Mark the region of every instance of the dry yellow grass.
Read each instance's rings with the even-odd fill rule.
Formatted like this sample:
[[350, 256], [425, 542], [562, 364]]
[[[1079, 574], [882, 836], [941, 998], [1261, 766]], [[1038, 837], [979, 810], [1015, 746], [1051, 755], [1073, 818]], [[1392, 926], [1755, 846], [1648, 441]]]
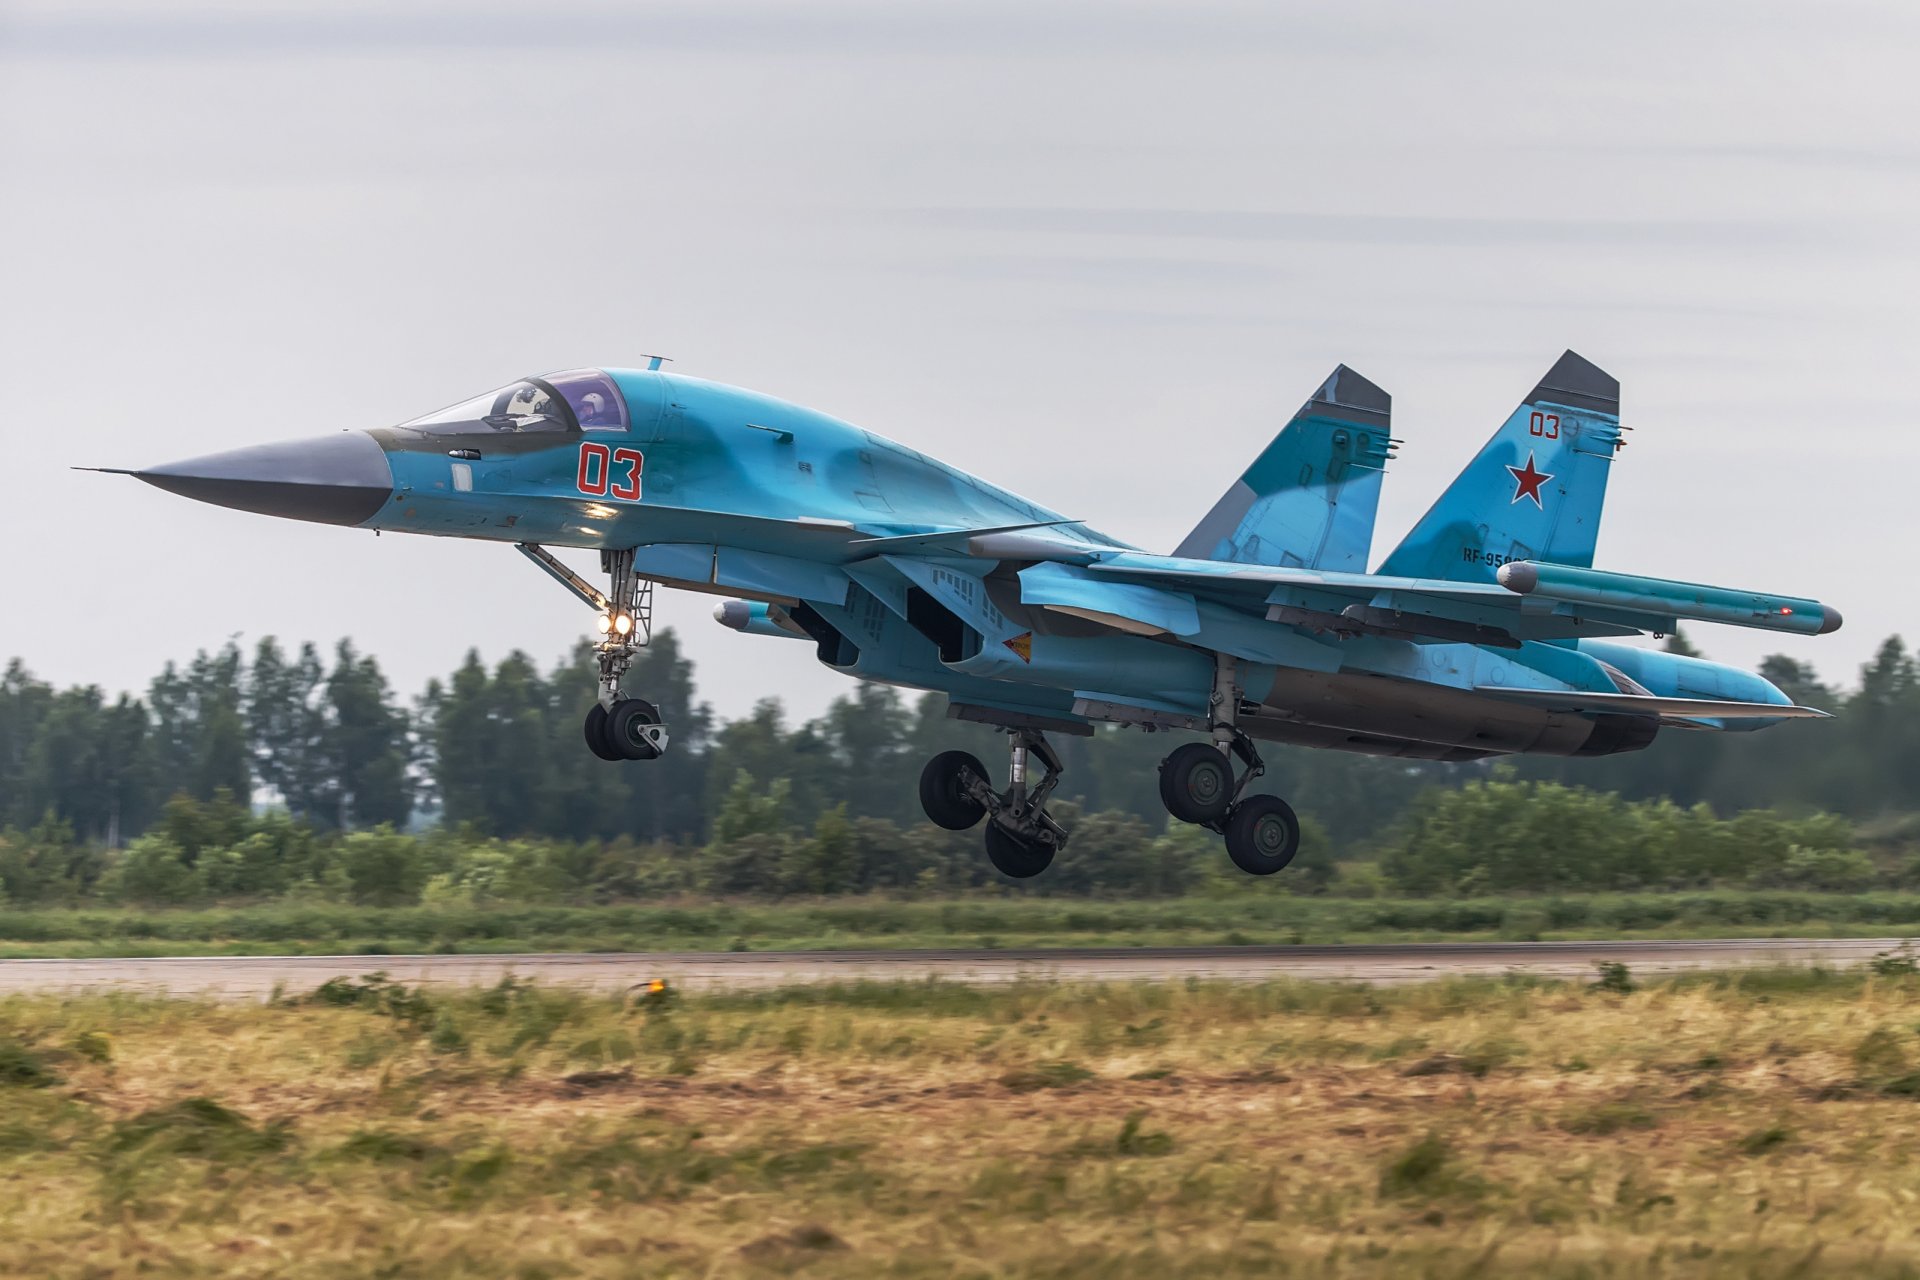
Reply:
[[618, 1277], [765, 1275], [982, 1277], [1920, 1275], [1920, 980], [1761, 973], [1611, 994], [1579, 986], [1456, 981], [1382, 992], [1306, 985], [968, 989], [941, 986], [860, 987], [679, 1000], [662, 1009], [532, 989], [426, 999], [379, 991], [356, 1003], [247, 1006], [105, 997], [0, 1001], [0, 1273], [7, 1276]]

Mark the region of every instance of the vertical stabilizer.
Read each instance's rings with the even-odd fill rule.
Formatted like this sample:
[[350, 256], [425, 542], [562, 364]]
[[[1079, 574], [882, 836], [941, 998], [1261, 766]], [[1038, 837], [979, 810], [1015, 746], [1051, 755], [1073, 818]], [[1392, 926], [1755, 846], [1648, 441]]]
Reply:
[[1178, 556], [1253, 564], [1366, 572], [1383, 468], [1391, 456], [1390, 397], [1368, 380], [1341, 364], [1173, 553]]
[[1378, 570], [1385, 575], [1493, 582], [1500, 566], [1513, 560], [1536, 560], [1581, 567], [1592, 566], [1611, 462], [1621, 442], [1617, 380], [1572, 351], [1565, 353]]

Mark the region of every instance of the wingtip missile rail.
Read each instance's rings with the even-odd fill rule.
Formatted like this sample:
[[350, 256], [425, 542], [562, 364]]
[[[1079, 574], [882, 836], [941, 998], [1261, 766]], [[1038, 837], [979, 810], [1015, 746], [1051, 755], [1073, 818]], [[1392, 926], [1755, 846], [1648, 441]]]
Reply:
[[1516, 561], [1500, 567], [1496, 575], [1499, 583], [1517, 594], [1568, 604], [1663, 615], [1683, 620], [1719, 623], [1806, 635], [1829, 634], [1843, 625], [1839, 610], [1813, 600], [1530, 561]]

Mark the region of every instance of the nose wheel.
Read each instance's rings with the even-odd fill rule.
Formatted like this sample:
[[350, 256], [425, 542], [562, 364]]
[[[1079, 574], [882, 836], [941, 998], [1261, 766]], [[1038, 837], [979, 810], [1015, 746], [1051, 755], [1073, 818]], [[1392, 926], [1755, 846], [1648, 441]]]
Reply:
[[[1062, 773], [1061, 760], [1038, 730], [1010, 729], [1009, 782], [1005, 790], [995, 791], [980, 760], [965, 751], [947, 751], [936, 756], [924, 767], [918, 792], [929, 821], [949, 830], [968, 830], [986, 819], [985, 844], [990, 863], [1005, 876], [1017, 879], [1031, 878], [1045, 871], [1069, 835], [1044, 808]], [[1038, 758], [1044, 772], [1039, 781], [1029, 787], [1028, 776], [1031, 758]]]
[[611, 709], [596, 702], [587, 714], [584, 729], [585, 742], [594, 755], [607, 761], [656, 759], [664, 752], [669, 738], [655, 705], [643, 699], [622, 698], [615, 701]]
[[602, 761], [653, 760], [665, 753], [670, 738], [657, 707], [646, 699], [625, 697], [619, 686], [628, 668], [651, 638], [652, 582], [639, 579], [634, 572], [634, 549], [602, 551], [602, 569], [610, 576], [610, 593], [601, 592], [536, 544], [518, 544], [518, 549], [575, 596], [596, 610], [600, 640], [594, 645], [600, 694], [583, 721], [583, 736], [588, 749]]

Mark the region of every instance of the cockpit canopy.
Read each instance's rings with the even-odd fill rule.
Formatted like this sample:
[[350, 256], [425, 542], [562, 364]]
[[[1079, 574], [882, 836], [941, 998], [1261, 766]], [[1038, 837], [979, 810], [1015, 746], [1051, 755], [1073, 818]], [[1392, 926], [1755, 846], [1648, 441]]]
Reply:
[[526, 379], [401, 424], [407, 428], [427, 430], [437, 434], [525, 432], [622, 431], [629, 427], [626, 402], [613, 378], [598, 369], [577, 369]]

